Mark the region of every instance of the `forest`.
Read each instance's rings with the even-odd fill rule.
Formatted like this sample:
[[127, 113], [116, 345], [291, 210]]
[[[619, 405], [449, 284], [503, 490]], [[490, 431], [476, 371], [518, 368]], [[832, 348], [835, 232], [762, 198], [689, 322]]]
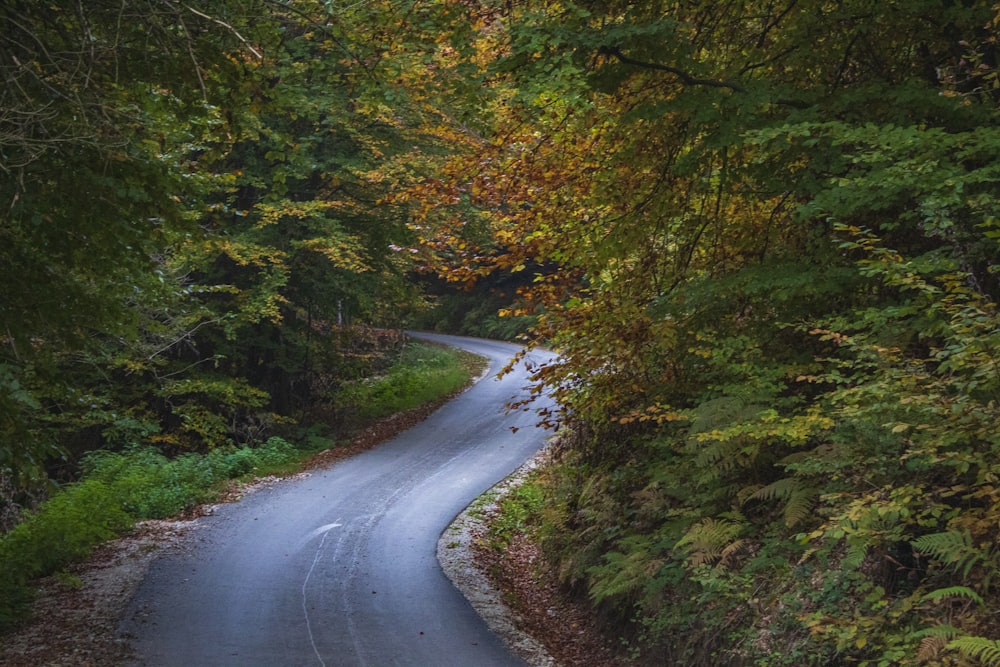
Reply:
[[[1000, 81], [997, 70], [1000, 4], [983, 0], [344, 0], [97, 0], [42, 3], [15, 0], [0, 7], [0, 523], [0, 560], [11, 555], [38, 503], [90, 474], [105, 484], [123, 459], [181, 462], [271, 458], [310, 440], [334, 440], [353, 416], [343, 399], [404, 355], [403, 326], [522, 340], [559, 351], [558, 362], [536, 369], [536, 393], [550, 392], [559, 406], [538, 416], [555, 434], [555, 461], [532, 481], [541, 491], [531, 530], [566, 587], [589, 601], [636, 665], [999, 665], [1000, 487]], [[26, 576], [0, 570], [0, 629], [15, 617]], [[123, 507], [105, 501], [99, 535], [121, 529]]]

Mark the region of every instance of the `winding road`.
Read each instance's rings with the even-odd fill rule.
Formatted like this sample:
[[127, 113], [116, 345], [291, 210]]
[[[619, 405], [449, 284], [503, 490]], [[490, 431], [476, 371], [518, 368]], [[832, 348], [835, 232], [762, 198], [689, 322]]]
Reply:
[[[158, 559], [133, 600], [121, 630], [136, 651], [138, 666], [360, 666], [483, 667], [495, 665], [523, 665], [489, 629], [441, 571], [434, 554], [439, 536], [461, 510], [538, 450], [547, 434], [534, 426], [537, 416], [532, 412], [505, 413], [504, 403], [525, 393], [529, 375], [523, 364], [499, 381], [495, 375], [519, 349], [514, 345], [476, 339], [419, 334], [490, 358], [490, 370], [484, 378], [415, 427], [369, 451], [299, 479], [285, 481], [252, 494], [240, 502], [218, 507], [214, 514], [200, 519], [189, 549]], [[546, 352], [532, 352], [528, 359], [537, 362], [549, 358]]]

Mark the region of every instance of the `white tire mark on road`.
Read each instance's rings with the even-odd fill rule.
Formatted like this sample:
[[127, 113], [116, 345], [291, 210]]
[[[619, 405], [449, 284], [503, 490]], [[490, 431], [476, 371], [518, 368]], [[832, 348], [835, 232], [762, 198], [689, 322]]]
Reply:
[[307, 593], [308, 584], [315, 568], [321, 557], [323, 546], [330, 531], [334, 528], [342, 526], [342, 524], [334, 522], [320, 527], [310, 533], [306, 541], [310, 540], [322, 533], [323, 538], [317, 547], [313, 561], [302, 584], [302, 607], [310, 643], [316, 656], [322, 667], [327, 667], [314, 640], [308, 608]]

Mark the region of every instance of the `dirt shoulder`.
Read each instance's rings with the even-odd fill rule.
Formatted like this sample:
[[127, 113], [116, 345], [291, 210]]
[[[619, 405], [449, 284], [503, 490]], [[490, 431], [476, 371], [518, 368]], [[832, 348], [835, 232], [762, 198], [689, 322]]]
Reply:
[[12, 667], [61, 666], [105, 666], [121, 664], [128, 658], [128, 646], [116, 636], [119, 622], [131, 598], [155, 558], [166, 549], [178, 548], [193, 524], [189, 521], [146, 521], [137, 525], [133, 534], [101, 546], [88, 561], [73, 566], [62, 575], [40, 580], [32, 610], [32, 621], [0, 639], [0, 664]]

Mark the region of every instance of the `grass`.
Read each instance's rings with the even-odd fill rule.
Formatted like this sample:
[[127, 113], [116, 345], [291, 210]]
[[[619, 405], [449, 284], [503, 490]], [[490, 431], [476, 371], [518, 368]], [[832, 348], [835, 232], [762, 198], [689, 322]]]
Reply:
[[462, 388], [469, 380], [476, 356], [455, 349], [422, 343], [411, 343], [405, 347], [398, 363], [391, 367], [386, 375], [357, 382], [344, 387], [337, 395], [336, 401], [339, 407], [354, 410], [357, 417], [364, 421], [375, 420], [398, 412], [402, 412], [447, 396]]
[[[293, 472], [314, 454], [318, 444], [328, 445], [330, 440], [313, 435], [304, 439], [301, 447], [274, 436], [258, 447], [223, 447], [204, 454], [188, 454], [169, 459], [150, 446], [137, 445], [120, 452], [95, 451], [85, 459], [80, 480], [64, 487], [0, 539], [0, 635], [24, 620], [32, 597], [32, 581], [64, 570], [68, 565], [86, 558], [98, 544], [126, 533], [139, 520], [171, 517], [196, 505], [217, 498], [226, 481]], [[362, 423], [442, 399], [462, 388], [482, 367], [482, 360], [467, 353], [425, 344], [410, 344], [385, 376], [356, 384], [337, 398], [342, 405], [353, 406]]]

